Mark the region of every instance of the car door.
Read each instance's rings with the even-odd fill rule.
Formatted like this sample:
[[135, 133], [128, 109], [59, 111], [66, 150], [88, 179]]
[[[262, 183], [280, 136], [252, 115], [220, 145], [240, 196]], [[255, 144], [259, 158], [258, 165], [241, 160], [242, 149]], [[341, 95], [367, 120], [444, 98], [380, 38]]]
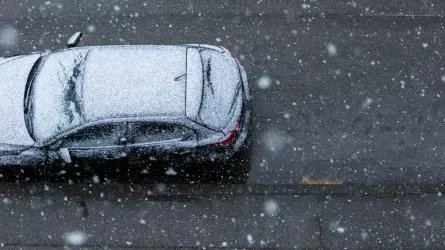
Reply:
[[15, 165], [22, 166], [39, 165], [44, 163], [46, 158], [44, 150], [39, 148], [31, 147], [15, 146], [17, 145], [0, 144], [0, 166], [11, 166]]
[[116, 123], [111, 124], [106, 124], [87, 127], [67, 136], [63, 139], [61, 148], [67, 149], [72, 161], [75, 162], [93, 160], [111, 160], [123, 158], [126, 156], [126, 136], [125, 138], [126, 130], [126, 124]]
[[163, 123], [142, 123], [129, 123], [129, 134], [131, 138], [128, 145], [129, 151], [129, 158], [131, 162], [144, 161], [164, 161], [179, 160], [183, 159], [191, 154], [197, 145], [197, 137], [195, 131], [183, 125]]

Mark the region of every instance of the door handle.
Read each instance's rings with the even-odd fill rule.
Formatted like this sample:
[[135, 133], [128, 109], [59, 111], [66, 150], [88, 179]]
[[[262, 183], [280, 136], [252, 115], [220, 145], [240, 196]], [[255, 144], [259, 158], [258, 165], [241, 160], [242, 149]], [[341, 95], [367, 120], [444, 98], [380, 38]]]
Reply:
[[105, 158], [108, 159], [117, 159], [124, 158], [128, 155], [123, 151], [119, 152], [114, 152], [110, 153], [112, 152], [106, 154]]

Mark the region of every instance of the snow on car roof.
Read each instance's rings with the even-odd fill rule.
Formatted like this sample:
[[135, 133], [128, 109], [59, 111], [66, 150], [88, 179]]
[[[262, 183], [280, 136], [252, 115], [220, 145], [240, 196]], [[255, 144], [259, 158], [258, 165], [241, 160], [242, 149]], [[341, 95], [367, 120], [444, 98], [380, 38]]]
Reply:
[[84, 78], [82, 82], [82, 103], [86, 120], [95, 120], [103, 118], [141, 116], [166, 115], [185, 115], [185, 99], [186, 47], [178, 46], [118, 46], [108, 47], [90, 47], [84, 70]]
[[34, 144], [34, 140], [30, 137], [25, 124], [23, 108], [24, 95], [26, 83], [27, 75], [34, 63], [39, 57], [39, 55], [31, 55], [29, 56], [19, 57], [11, 59], [6, 63], [2, 64], [0, 68], [0, 107], [0, 144], [25, 145], [30, 145]]

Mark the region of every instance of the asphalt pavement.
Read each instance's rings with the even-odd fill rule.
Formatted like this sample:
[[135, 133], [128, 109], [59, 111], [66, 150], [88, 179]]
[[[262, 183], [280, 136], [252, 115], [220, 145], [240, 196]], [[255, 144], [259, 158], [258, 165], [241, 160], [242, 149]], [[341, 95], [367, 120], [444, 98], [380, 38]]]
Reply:
[[[2, 215], [0, 241], [11, 247], [22, 246], [60, 246], [66, 243], [65, 233], [78, 230], [86, 233], [87, 246], [136, 247], [152, 246], [157, 247], [206, 247], [339, 248], [406, 248], [443, 247], [443, 200], [440, 191], [445, 180], [443, 166], [445, 151], [445, 108], [444, 27], [445, 3], [431, 0], [417, 1], [247, 1], [92, 1], [80, 0], [24, 1], [0, 0], [0, 55], [62, 49], [69, 36], [76, 31], [85, 32], [81, 45], [128, 44], [175, 44], [204, 43], [221, 45], [230, 49], [246, 68], [252, 88], [253, 104], [252, 149], [248, 187], [267, 187], [256, 195], [244, 191], [240, 194], [197, 194], [189, 190], [183, 197], [142, 193], [130, 195], [128, 183], [96, 187], [104, 190], [95, 195], [88, 192], [90, 185], [43, 182], [16, 186], [0, 185], [7, 204], [0, 209]], [[336, 194], [337, 188], [327, 185], [328, 194], [323, 193], [324, 185], [304, 193], [310, 183], [337, 184], [341, 187], [358, 186], [357, 191]], [[296, 193], [269, 194], [280, 187], [294, 187]], [[364, 186], [380, 188], [368, 193], [362, 190]], [[225, 189], [209, 183], [204, 189]], [[405, 195], [409, 186], [416, 190]], [[82, 215], [86, 206], [89, 216]], [[28, 192], [33, 188], [42, 192]]]
[[344, 183], [380, 184], [429, 183], [444, 182], [445, 173], [442, 169], [445, 146], [443, 136], [444, 124], [444, 68], [442, 64], [444, 51], [443, 2], [427, 1], [416, 8], [414, 3], [404, 1], [368, 3], [364, 1], [325, 3], [297, 1], [261, 1], [253, 3], [244, 1], [218, 2], [195, 1], [162, 3], [157, 1], [25, 1], [1, 1], [0, 22], [3, 31], [13, 29], [8, 39], [3, 38], [0, 54], [5, 55], [35, 51], [62, 49], [68, 37], [75, 31], [83, 31], [85, 35], [81, 45], [125, 44], [173, 44], [204, 43], [222, 45], [232, 50], [246, 68], [252, 87], [254, 113], [252, 161], [249, 184], [299, 184], [304, 176], [320, 179], [337, 179]]

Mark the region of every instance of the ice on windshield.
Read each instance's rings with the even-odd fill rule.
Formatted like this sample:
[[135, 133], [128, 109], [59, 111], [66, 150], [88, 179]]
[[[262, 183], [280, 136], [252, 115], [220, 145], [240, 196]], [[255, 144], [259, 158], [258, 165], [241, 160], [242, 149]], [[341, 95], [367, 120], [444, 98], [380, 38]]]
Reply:
[[34, 136], [37, 141], [45, 141], [54, 135], [62, 132], [71, 127], [79, 125], [82, 121], [80, 101], [78, 101], [82, 92], [80, 82], [83, 78], [83, 72], [84, 62], [88, 51], [76, 49], [52, 54], [44, 61], [41, 70], [38, 74], [35, 81], [33, 94], [35, 97], [33, 101], [33, 132]]

